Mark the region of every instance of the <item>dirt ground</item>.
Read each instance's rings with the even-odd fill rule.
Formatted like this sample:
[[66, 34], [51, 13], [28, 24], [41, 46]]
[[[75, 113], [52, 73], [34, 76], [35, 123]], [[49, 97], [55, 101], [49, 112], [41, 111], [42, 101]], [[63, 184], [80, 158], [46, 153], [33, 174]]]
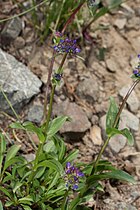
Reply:
[[[84, 110], [91, 124], [91, 126], [80, 139], [69, 139], [65, 136], [68, 149], [79, 148], [79, 161], [89, 162], [95, 158], [104, 140], [103, 129], [101, 119], [106, 114], [109, 104], [109, 97], [114, 96], [119, 105], [122, 99], [119, 93], [122, 88], [132, 84], [133, 80], [131, 79], [132, 71], [138, 61], [137, 56], [140, 52], [140, 0], [126, 2], [117, 10], [111, 12], [92, 24], [88, 30], [91, 40], [85, 40], [81, 45], [82, 51], [80, 56], [84, 58], [84, 61], [70, 56], [64, 67], [64, 75], [61, 87], [56, 90], [55, 99], [56, 104], [66, 101], [75, 103]], [[133, 147], [129, 147], [126, 143], [119, 151], [114, 151], [113, 147], [117, 147], [116, 142], [109, 146], [106, 150], [103, 158], [107, 159], [112, 162], [115, 166], [126, 171], [135, 177], [137, 184], [133, 185], [116, 181], [107, 181], [104, 183], [105, 189], [105, 193], [99, 193], [88, 205], [97, 210], [140, 210], [140, 129], [132, 129], [135, 139], [135, 143]], [[47, 70], [49, 66], [52, 53], [47, 40], [44, 44], [40, 46], [30, 23], [25, 15], [20, 18], [26, 23], [23, 30], [18, 37], [7, 46], [1, 42], [1, 47], [29, 67], [33, 73], [37, 75], [41, 79], [44, 84], [39, 95], [32, 99], [28, 105], [24, 109], [21, 113], [21, 118], [24, 118], [32, 104], [38, 104], [43, 105], [44, 97], [45, 85], [47, 81], [48, 72]], [[93, 101], [82, 95], [82, 91], [78, 85], [84, 79], [89, 79], [94, 78], [93, 88], [90, 84], [86, 87], [88, 93], [94, 93]], [[25, 154], [33, 154], [32, 147], [28, 141], [24, 140], [28, 138], [23, 132], [17, 134], [17, 139], [20, 139], [22, 144], [22, 152]], [[2, 9], [0, 19], [5, 17], [5, 13], [10, 12], [10, 8], [11, 1], [2, 2]], [[130, 111], [140, 120], [140, 108], [133, 110], [133, 108], [127, 107], [125, 108]], [[7, 132], [8, 128], [7, 121], [1, 117], [0, 123], [3, 129]], [[140, 100], [140, 84], [135, 91], [137, 99]], [[95, 136], [95, 131], [100, 141], [94, 142]], [[58, 67], [60, 59], [57, 59], [54, 69]], [[13, 121], [12, 117], [7, 116], [8, 122]], [[0, 29], [2, 30], [6, 23], [2, 23]], [[36, 144], [38, 143], [36, 138], [33, 134], [33, 138]], [[100, 26], [100, 30], [95, 29]]]

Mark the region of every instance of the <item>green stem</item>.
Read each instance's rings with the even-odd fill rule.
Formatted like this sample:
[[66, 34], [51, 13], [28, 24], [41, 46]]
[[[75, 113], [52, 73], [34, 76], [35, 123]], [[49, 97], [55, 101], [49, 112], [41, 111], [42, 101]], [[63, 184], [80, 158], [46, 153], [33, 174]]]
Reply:
[[123, 99], [122, 103], [120, 107], [117, 115], [114, 122], [113, 127], [116, 127], [118, 123], [121, 113], [124, 107], [127, 100], [132, 92], [136, 86], [140, 81], [140, 79], [138, 79], [135, 81], [134, 82], [130, 88], [129, 89], [126, 95]]
[[62, 68], [66, 59], [66, 58], [68, 54], [69, 53], [65, 53], [62, 60], [60, 65], [57, 71], [58, 75], [59, 74], [63, 73], [63, 69]]
[[[137, 79], [132, 85], [128, 91], [125, 97], [124, 97], [121, 105], [114, 121], [113, 127], [115, 128], [117, 126], [120, 116], [125, 105], [127, 100], [132, 92], [136, 86], [140, 81], [140, 79]], [[93, 167], [91, 173], [91, 174], [95, 173], [96, 167], [98, 164], [99, 160], [100, 160], [102, 155], [108, 144], [110, 139], [110, 137], [108, 137], [100, 150], [99, 154], [98, 155], [94, 164], [93, 163]]]
[[[43, 150], [43, 145], [44, 147], [45, 142], [41, 143], [40, 143], [37, 151], [35, 161], [34, 159], [34, 164], [32, 172], [29, 178], [28, 183], [32, 183], [34, 177], [36, 172], [36, 168], [39, 161], [39, 158]], [[49, 108], [46, 121], [45, 124], [44, 132], [46, 133], [46, 137], [47, 135], [47, 131], [49, 124], [51, 116], [52, 110], [52, 108], [54, 96], [56, 85], [57, 84], [53, 84], [52, 87], [52, 89], [50, 99]], [[61, 72], [62, 74], [62, 68], [66, 59], [67, 55], [67, 53], [65, 54], [64, 55], [59, 68], [58, 70], [59, 74]]]
[[43, 123], [45, 123], [47, 117], [46, 113], [47, 107], [47, 100], [49, 89], [50, 84], [51, 82], [51, 78], [53, 67], [55, 60], [55, 51], [53, 51], [53, 55], [52, 56], [50, 65], [48, 73], [48, 77], [46, 85], [46, 91], [44, 105], [44, 116]]
[[54, 95], [55, 90], [56, 86], [57, 85], [53, 85], [52, 88], [50, 100], [49, 108], [46, 121], [45, 124], [45, 130], [44, 128], [45, 132], [47, 132], [48, 127], [51, 115], [52, 111], [52, 107]]
[[[54, 84], [53, 83], [52, 88], [50, 99], [49, 109], [48, 112], [45, 124], [45, 128], [44, 131], [47, 132], [48, 127], [52, 111], [52, 107], [54, 95], [56, 86], [56, 84]], [[62, 67], [63, 67], [65, 61], [68, 53], [65, 53], [63, 57], [60, 65], [57, 71], [58, 74], [61, 74], [63, 71]]]

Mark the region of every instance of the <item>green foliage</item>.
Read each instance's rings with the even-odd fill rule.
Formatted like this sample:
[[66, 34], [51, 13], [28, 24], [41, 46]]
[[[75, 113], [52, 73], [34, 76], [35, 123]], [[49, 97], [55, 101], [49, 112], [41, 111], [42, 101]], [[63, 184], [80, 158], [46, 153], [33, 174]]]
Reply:
[[110, 97], [110, 104], [109, 109], [107, 113], [106, 120], [106, 130], [107, 130], [114, 127], [114, 123], [118, 112], [118, 108], [116, 103], [113, 97]]
[[[73, 150], [68, 153], [63, 139], [58, 134], [58, 133], [65, 122], [70, 120], [70, 118], [66, 116], [60, 116], [50, 120], [52, 109], [52, 103], [54, 94], [55, 86], [59, 85], [60, 81], [54, 84], [52, 79], [53, 90], [51, 95], [48, 113], [46, 122], [41, 126], [37, 126], [30, 122], [26, 122], [22, 123], [18, 121], [9, 125], [13, 129], [21, 129], [27, 132], [32, 132], [36, 134], [39, 140], [39, 144], [35, 155], [35, 159], [31, 161], [26, 160], [20, 153], [20, 145], [12, 145], [8, 149], [4, 135], [0, 132], [0, 209], [4, 209], [6, 207], [21, 207], [25, 210], [37, 209], [48, 210], [77, 210], [82, 209], [87, 210], [91, 209], [85, 205], [93, 196], [98, 191], [104, 191], [101, 181], [108, 179], [115, 179], [129, 182], [134, 184], [135, 182], [134, 178], [124, 171], [116, 169], [109, 161], [101, 160], [101, 156], [105, 149], [111, 137], [120, 134], [126, 137], [130, 145], [133, 145], [134, 141], [132, 134], [127, 128], [119, 130], [119, 120], [122, 109], [118, 109], [117, 105], [112, 97], [110, 99], [110, 105], [106, 119], [106, 133], [108, 137], [100, 151], [97, 158], [94, 162], [88, 164], [82, 163], [76, 163], [76, 159], [78, 155], [78, 150]], [[78, 7], [80, 4], [88, 1], [58, 0], [45, 0], [37, 6], [37, 1], [32, 0], [32, 12], [33, 24], [38, 31], [42, 39], [44, 40], [51, 30], [61, 30], [67, 21], [69, 17], [73, 20], [71, 16], [76, 14], [78, 19], [81, 14], [78, 16], [75, 12], [76, 8], [79, 13]], [[98, 1], [93, 7], [89, 7], [93, 17], [88, 26], [99, 18], [120, 5], [122, 1], [109, 0], [107, 6], [103, 6], [102, 1]], [[76, 182], [78, 188], [72, 189], [67, 184], [74, 170]], [[102, 47], [99, 56], [102, 61], [104, 58], [104, 50]], [[5, 95], [5, 98], [12, 109], [16, 117], [18, 117], [7, 97]], [[40, 11], [43, 16], [43, 23], [40, 22], [39, 17]], [[74, 164], [72, 169], [67, 167], [67, 164], [72, 162]], [[58, 67], [58, 72], [63, 67], [63, 66]], [[64, 57], [62, 61], [63, 65], [66, 58]], [[75, 183], [75, 180], [70, 180], [71, 182]], [[76, 23], [73, 21], [73, 26]]]
[[106, 133], [110, 139], [112, 137], [115, 135], [120, 134], [127, 138], [128, 142], [128, 144], [132, 146], [134, 143], [134, 139], [132, 134], [127, 128], [120, 130], [118, 129], [119, 125], [119, 119], [117, 123], [116, 120], [118, 113], [118, 108], [115, 102], [114, 98], [111, 97], [110, 100], [110, 106], [107, 114], [106, 121]]

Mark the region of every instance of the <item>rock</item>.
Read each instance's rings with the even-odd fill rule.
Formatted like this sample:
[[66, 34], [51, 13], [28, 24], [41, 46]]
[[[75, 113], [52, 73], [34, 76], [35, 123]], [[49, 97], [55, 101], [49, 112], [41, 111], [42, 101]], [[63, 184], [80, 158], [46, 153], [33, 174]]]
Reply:
[[118, 71], [119, 67], [120, 68], [116, 58], [114, 57], [115, 58], [112, 57], [108, 59], [107, 58], [106, 63], [107, 67], [110, 72], [114, 72]]
[[41, 123], [42, 118], [43, 120], [43, 115], [44, 107], [41, 105], [33, 105], [29, 110], [27, 115], [26, 120], [37, 123]]
[[53, 114], [58, 116], [63, 115], [68, 116], [73, 120], [70, 122], [66, 122], [63, 126], [60, 131], [63, 134], [67, 133], [69, 137], [72, 139], [79, 136], [80, 138], [81, 134], [83, 135], [86, 130], [90, 128], [91, 125], [87, 117], [85, 112], [83, 111], [81, 107], [74, 103], [72, 103], [67, 100], [68, 101], [61, 102], [58, 104], [54, 104], [53, 110]]
[[[6, 94], [12, 105], [17, 112], [21, 111], [21, 107], [28, 102], [34, 95], [38, 94], [40, 90], [38, 89], [40, 88], [42, 84], [40, 80], [24, 65], [20, 62], [17, 61], [14, 57], [0, 49], [0, 85], [3, 89], [4, 93]], [[11, 109], [10, 108], [1, 91], [0, 94], [0, 106], [1, 110], [5, 111], [9, 111]]]
[[140, 151], [140, 140], [137, 140], [136, 138], [136, 145], [137, 151]]
[[[128, 107], [129, 105], [129, 109], [133, 112], [134, 112], [138, 111], [140, 103], [139, 105], [139, 101], [137, 97], [135, 92], [133, 91], [129, 97], [127, 101]], [[124, 98], [130, 87], [131, 86], [127, 86], [123, 87], [121, 90], [120, 88], [119, 95]]]
[[121, 6], [129, 16], [130, 14], [131, 16], [135, 14], [135, 12], [132, 8], [127, 5], [129, 4], [123, 3], [122, 2]]
[[85, 100], [91, 104], [93, 104], [99, 97], [99, 85], [97, 81], [98, 81], [97, 78], [90, 77], [92, 78], [85, 78], [84, 80], [80, 81], [77, 87], [76, 92], [76, 93], [80, 98]]
[[135, 168], [133, 163], [128, 160], [125, 160], [124, 164], [124, 168], [126, 172], [131, 173], [129, 174], [133, 175], [131, 174], [135, 172]]
[[132, 29], [139, 30], [140, 28], [140, 18], [139, 17], [135, 17], [135, 16], [131, 18], [128, 20], [127, 26], [126, 24], [127, 29], [130, 29], [128, 30]]
[[[119, 153], [121, 149], [123, 149], [125, 146], [127, 141], [126, 137], [125, 137], [122, 135], [116, 135], [112, 137], [109, 142], [109, 145], [114, 152]], [[125, 122], [122, 120], [120, 120], [119, 127], [119, 129], [124, 129], [126, 126]]]
[[127, 141], [125, 137], [121, 135], [117, 135], [113, 137], [112, 137], [109, 142], [109, 145], [111, 148], [115, 153], [119, 153], [122, 148], [123, 150], [124, 146], [125, 148], [126, 142]]
[[25, 45], [25, 40], [20, 36], [18, 37], [14, 40], [14, 45], [16, 49], [20, 49], [24, 47]]
[[92, 124], [94, 125], [98, 124], [99, 121], [99, 117], [97, 115], [93, 115], [91, 119]]
[[138, 55], [140, 43], [140, 30], [131, 30], [127, 32], [127, 39], [131, 46], [133, 46], [133, 48]]
[[124, 203], [126, 202], [117, 202], [114, 207], [116, 207], [113, 209], [122, 210], [126, 209], [129, 210], [137, 210], [136, 207], [135, 207], [130, 204]]
[[33, 161], [35, 158], [35, 154], [31, 153], [29, 154], [24, 155], [22, 156], [26, 158], [25, 159], [29, 162]]
[[123, 29], [126, 24], [127, 19], [125, 18], [121, 18], [123, 19], [116, 19], [114, 23], [114, 24], [117, 28], [121, 30], [122, 29]]
[[125, 126], [135, 131], [138, 131], [139, 129], [139, 119], [135, 116], [137, 115], [135, 115], [130, 112], [126, 110], [123, 110], [122, 114], [121, 115], [121, 119], [125, 122], [123, 123], [127, 125]]
[[7, 23], [4, 27], [1, 33], [2, 40], [3, 44], [7, 44], [11, 41], [17, 38], [20, 33], [22, 29], [22, 22], [20, 18], [18, 17], [16, 17], [12, 19], [8, 22]]
[[136, 191], [132, 191], [134, 192], [131, 192], [131, 196], [133, 199], [134, 200], [135, 200], [140, 197], [140, 192]]
[[94, 145], [99, 145], [99, 147], [102, 143], [101, 131], [100, 127], [96, 126], [98, 125], [93, 125], [95, 126], [91, 127], [90, 132], [90, 138], [92, 141]]

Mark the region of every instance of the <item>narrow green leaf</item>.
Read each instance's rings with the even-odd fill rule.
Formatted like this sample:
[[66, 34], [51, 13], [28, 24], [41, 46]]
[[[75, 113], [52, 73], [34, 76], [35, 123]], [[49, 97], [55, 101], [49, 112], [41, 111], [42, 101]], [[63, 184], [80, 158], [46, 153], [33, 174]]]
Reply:
[[49, 139], [57, 133], [66, 121], [70, 120], [70, 118], [66, 116], [60, 116], [54, 119], [50, 122], [48, 130], [47, 137]]
[[26, 205], [27, 202], [32, 203], [30, 202], [34, 202], [32, 197], [28, 195], [28, 196], [21, 198], [18, 200], [20, 204], [21, 203], [25, 203]]
[[0, 187], [0, 191], [2, 191], [7, 197], [11, 199], [11, 193], [5, 188], [1, 186]]
[[13, 176], [8, 172], [6, 172], [7, 176], [6, 175], [2, 181], [2, 183], [4, 183], [8, 181], [13, 180]]
[[65, 144], [63, 140], [61, 140], [60, 143], [60, 150], [58, 152], [58, 157], [59, 161], [63, 160], [64, 157], [66, 152], [66, 148]]
[[49, 185], [47, 189], [49, 191], [57, 182], [60, 176], [58, 172], [57, 172], [52, 179], [52, 181]]
[[0, 203], [0, 210], [3, 210], [3, 206], [1, 200]]
[[48, 140], [45, 144], [43, 148], [43, 150], [47, 153], [51, 152], [55, 152], [56, 150], [56, 148], [54, 142], [52, 140]]
[[82, 199], [81, 198], [80, 199], [78, 195], [77, 197], [73, 199], [71, 203], [70, 202], [69, 210], [75, 210], [76, 206], [81, 203]]
[[33, 123], [29, 122], [25, 122], [23, 123], [24, 129], [25, 127], [27, 131], [30, 131], [36, 133], [40, 141], [40, 142], [44, 142], [46, 139], [42, 131], [42, 129], [34, 125]]
[[9, 207], [13, 205], [15, 203], [12, 201], [8, 201], [5, 203], [5, 207]]
[[109, 12], [109, 9], [106, 7], [102, 7], [94, 16], [94, 21], [101, 17], [102, 16]]
[[13, 122], [15, 123], [11, 123], [10, 126], [11, 128], [18, 129], [24, 129], [24, 128], [21, 123], [17, 122]]
[[68, 155], [63, 161], [63, 164], [67, 164], [65, 163], [70, 162], [76, 159], [78, 155], [79, 151], [80, 150], [73, 150], [75, 151], [71, 151]]
[[12, 158], [7, 161], [6, 160], [3, 168], [3, 172], [2, 170], [3, 174], [5, 170], [10, 166], [16, 163], [25, 163], [22, 161], [24, 161], [23, 157], [14, 157]]
[[120, 134], [127, 138], [128, 140], [128, 144], [132, 146], [134, 143], [134, 139], [132, 133], [126, 128], [122, 130], [119, 130], [115, 128], [110, 128], [106, 129], [107, 134], [109, 137], [113, 137], [115, 135]]
[[116, 179], [124, 181], [130, 182], [134, 184], [136, 183], [136, 182], [132, 176], [125, 172], [121, 170], [114, 170], [111, 172], [109, 172], [101, 174], [95, 175], [91, 175], [87, 180], [88, 185], [92, 185], [93, 184], [97, 181], [107, 179]]
[[118, 112], [118, 108], [115, 101], [113, 97], [110, 97], [110, 105], [109, 109], [107, 113], [106, 120], [106, 129], [113, 128], [115, 119], [116, 119], [116, 116]]
[[18, 189], [24, 184], [20, 182], [16, 182], [16, 183], [13, 189], [13, 193], [15, 193], [17, 190]]
[[21, 206], [22, 206], [24, 210], [32, 210], [29, 206], [21, 204]]
[[109, 5], [109, 9], [112, 9], [117, 7], [123, 3], [123, 2], [124, 1], [120, 0], [115, 1], [117, 0], [111, 0]]
[[39, 128], [36, 126], [31, 122], [24, 122], [23, 124], [19, 123], [12, 123], [10, 126], [11, 128], [18, 129], [26, 130], [32, 132], [36, 133], [40, 141], [43, 142], [45, 141], [45, 137], [43, 133], [42, 132], [41, 128]]
[[36, 173], [35, 178], [37, 178], [37, 179], [41, 177], [45, 171], [45, 168], [47, 167], [42, 167], [38, 168], [38, 169]]
[[126, 128], [122, 130], [121, 131], [122, 135], [126, 137], [128, 141], [128, 144], [131, 146], [135, 145], [134, 144], [134, 139], [132, 133]]
[[58, 135], [54, 135], [53, 137], [53, 141], [56, 147], [58, 155], [58, 160], [61, 161], [63, 160], [66, 152], [66, 146], [63, 139], [59, 136]]
[[4, 137], [0, 132], [0, 173], [1, 175], [2, 163], [4, 157], [4, 154], [6, 150], [6, 142]]
[[12, 146], [8, 149], [5, 162], [6, 162], [13, 158], [14, 156], [15, 158], [15, 156], [19, 150], [21, 146], [19, 145], [14, 145]]
[[47, 160], [43, 161], [37, 165], [37, 168], [43, 166], [50, 168], [56, 171], [57, 172], [58, 172], [62, 175], [64, 172], [64, 170], [61, 164], [59, 164], [61, 163], [54, 159], [52, 160]]

